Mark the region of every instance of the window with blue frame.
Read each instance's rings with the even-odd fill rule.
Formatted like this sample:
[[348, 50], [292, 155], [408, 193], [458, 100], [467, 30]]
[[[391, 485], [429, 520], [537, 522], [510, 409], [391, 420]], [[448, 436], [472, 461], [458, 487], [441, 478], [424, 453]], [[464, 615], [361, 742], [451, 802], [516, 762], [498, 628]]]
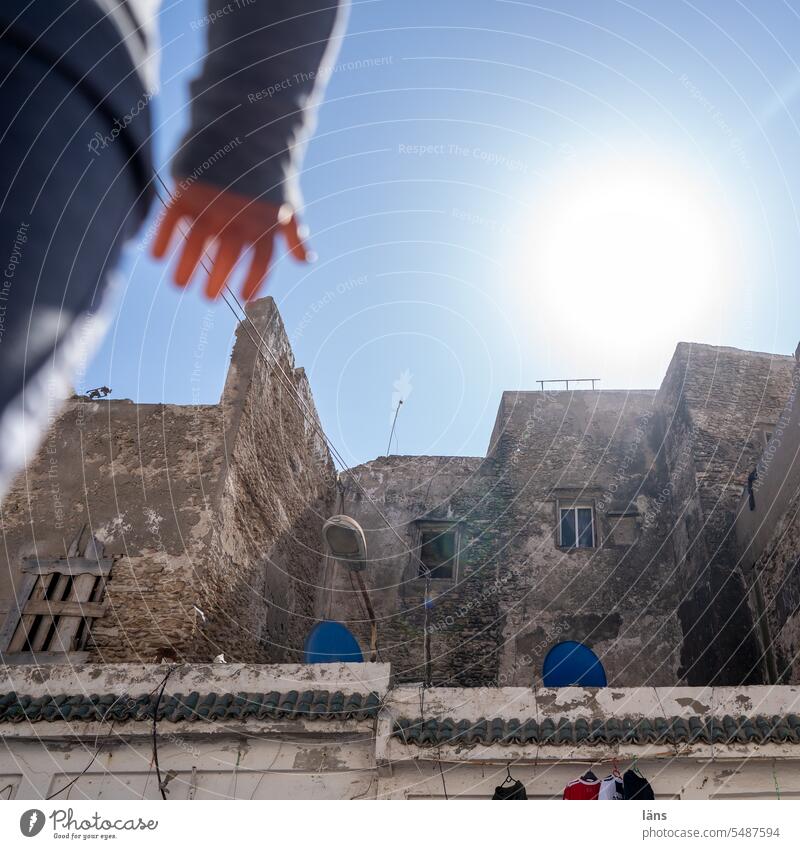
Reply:
[[559, 509], [559, 545], [564, 548], [595, 548], [595, 532], [594, 511], [592, 505], [576, 505]]

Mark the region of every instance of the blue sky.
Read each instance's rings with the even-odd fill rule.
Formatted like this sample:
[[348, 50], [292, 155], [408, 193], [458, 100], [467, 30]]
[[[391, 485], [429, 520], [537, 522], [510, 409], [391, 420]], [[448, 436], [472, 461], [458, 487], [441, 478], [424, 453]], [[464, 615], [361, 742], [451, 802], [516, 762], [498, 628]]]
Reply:
[[[267, 286], [281, 310], [297, 360], [308, 372], [324, 428], [349, 464], [385, 454], [394, 404], [404, 397], [393, 453], [484, 454], [502, 390], [534, 389], [541, 378], [599, 377], [603, 388], [656, 388], [680, 339], [791, 354], [798, 341], [800, 243], [798, 223], [800, 67], [791, 50], [800, 40], [800, 3], [562, 0], [554, 3], [373, 1], [353, 4], [345, 42], [307, 156], [302, 182], [316, 263], [305, 267], [281, 258]], [[78, 388], [109, 384], [115, 397], [145, 402], [216, 403], [222, 390], [235, 322], [225, 303], [207, 304], [198, 285], [182, 292], [171, 285], [168, 266], [150, 261], [140, 239], [127, 250], [117, 319]], [[198, 70], [204, 30], [191, 27], [203, 14], [199, 1], [181, 0], [161, 8], [161, 91], [154, 103], [161, 173], [186, 123], [187, 82]], [[611, 186], [621, 186], [623, 210], [603, 207]], [[198, 343], [206, 336], [199, 383], [193, 379]]]

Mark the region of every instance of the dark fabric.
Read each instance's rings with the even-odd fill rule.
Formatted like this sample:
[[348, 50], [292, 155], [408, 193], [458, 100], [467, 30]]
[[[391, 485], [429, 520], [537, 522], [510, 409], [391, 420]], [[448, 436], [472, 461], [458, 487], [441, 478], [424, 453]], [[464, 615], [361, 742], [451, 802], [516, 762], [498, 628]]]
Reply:
[[4, 107], [4, 130], [0, 144], [0, 437], [0, 496], [52, 418], [81, 359], [90, 356], [102, 323], [95, 318], [124, 242], [139, 226], [145, 208], [140, 201], [140, 180], [123, 139], [117, 137], [95, 153], [88, 144], [98, 136], [111, 139], [112, 121], [90, 98], [88, 91], [52, 67], [37, 51], [27, 51], [14, 40], [4, 40], [0, 48], [0, 94]]
[[758, 478], [758, 472], [755, 468], [748, 476], [747, 482], [748, 500], [750, 512], [756, 510], [756, 505], [753, 484]]
[[[80, 133], [80, 143], [85, 151], [94, 131], [99, 131], [103, 138], [116, 128], [115, 153], [120, 156], [123, 148], [136, 178], [140, 206], [139, 215], [143, 220], [152, 199], [152, 173], [151, 119], [148, 104], [153, 92], [148, 90], [142, 73], [146, 52], [138, 34], [128, 32], [126, 40], [117, 25], [122, 16], [108, 14], [93, 0], [1, 0], [0, 13], [4, 49], [10, 49], [15, 45], [27, 54], [26, 63], [34, 57], [50, 72], [33, 81], [38, 87], [29, 91], [36, 106], [40, 123], [53, 107], [53, 95], [65, 83], [101, 114], [90, 118], [91, 131]], [[8, 122], [13, 116], [4, 85], [2, 90], [5, 116]], [[132, 48], [140, 67], [138, 72], [131, 53]], [[70, 95], [69, 109], [78, 99]], [[9, 163], [3, 161], [3, 169], [9, 168]]]
[[[70, 80], [53, 71], [36, 53], [24, 55], [14, 43], [5, 43], [0, 51], [0, 91], [7, 121], [5, 137], [0, 142], [0, 255], [3, 261], [2, 296], [3, 317], [2, 350], [3, 367], [0, 371], [0, 408], [21, 391], [24, 376], [36, 372], [53, 352], [55, 339], [61, 337], [78, 314], [97, 309], [106, 283], [107, 272], [117, 264], [123, 241], [135, 231], [142, 217], [136, 203], [138, 186], [125, 148], [118, 139], [97, 155], [87, 147], [95, 132], [108, 134], [111, 123]], [[13, 267], [6, 265], [13, 255]]]
[[[316, 104], [332, 68], [347, 4], [342, 0], [261, 0], [237, 6], [233, 13], [221, 15], [205, 29], [207, 48], [202, 70], [190, 87], [190, 126], [175, 155], [171, 168], [179, 186], [198, 178], [223, 189], [278, 204], [287, 202], [297, 209], [301, 203], [297, 173], [305, 142], [313, 126]], [[208, 0], [209, 15], [219, 9], [218, 0]]]
[[527, 800], [527, 794], [524, 786], [519, 780], [515, 780], [511, 783], [497, 786], [491, 799], [496, 800]]
[[626, 800], [638, 799], [639, 800], [654, 800], [654, 794], [650, 783], [643, 777], [632, 770], [629, 770], [624, 773], [623, 779], [624, 793], [623, 798]]

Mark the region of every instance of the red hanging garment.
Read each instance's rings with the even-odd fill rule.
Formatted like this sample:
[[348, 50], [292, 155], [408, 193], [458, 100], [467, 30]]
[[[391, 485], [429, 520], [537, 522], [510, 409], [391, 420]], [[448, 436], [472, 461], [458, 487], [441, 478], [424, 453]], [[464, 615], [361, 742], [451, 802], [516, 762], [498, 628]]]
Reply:
[[563, 793], [563, 799], [568, 800], [597, 800], [601, 783], [601, 781], [595, 778], [582, 777], [567, 784]]

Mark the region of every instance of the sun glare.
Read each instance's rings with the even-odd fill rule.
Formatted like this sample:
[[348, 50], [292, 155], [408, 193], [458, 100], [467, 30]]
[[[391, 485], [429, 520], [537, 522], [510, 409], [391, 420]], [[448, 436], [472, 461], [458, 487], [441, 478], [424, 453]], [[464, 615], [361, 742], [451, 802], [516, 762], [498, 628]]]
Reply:
[[639, 167], [626, 166], [597, 169], [554, 185], [551, 192], [537, 208], [533, 253], [527, 268], [533, 272], [537, 302], [551, 326], [583, 339], [608, 339], [611, 332], [627, 337], [631, 343], [648, 339], [670, 341], [691, 337], [714, 309], [725, 274], [722, 218], [704, 187], [678, 171], [646, 164]]

